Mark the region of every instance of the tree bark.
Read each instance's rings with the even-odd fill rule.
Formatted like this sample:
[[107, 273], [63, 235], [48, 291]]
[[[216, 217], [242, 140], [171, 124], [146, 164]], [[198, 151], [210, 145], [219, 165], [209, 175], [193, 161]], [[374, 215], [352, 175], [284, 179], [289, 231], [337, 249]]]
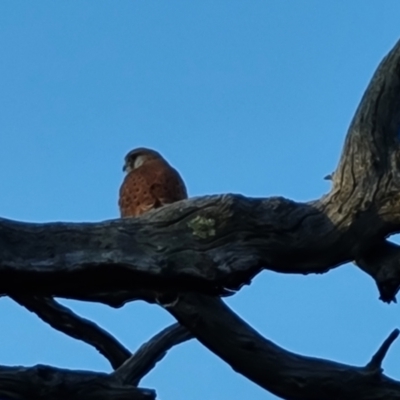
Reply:
[[147, 389], [140, 389], [132, 385], [122, 384], [113, 376], [108, 374], [83, 371], [72, 371], [39, 365], [31, 368], [13, 367], [0, 367], [0, 397], [12, 400], [46, 400], [63, 399], [86, 400], [107, 400], [111, 399], [126, 400], [151, 400], [155, 399], [155, 391]]
[[381, 364], [391, 343], [398, 337], [397, 329], [381, 347], [367, 365], [363, 367], [355, 367], [327, 360], [299, 355], [288, 351], [267, 340], [242, 320], [218, 298], [195, 294], [184, 294], [172, 304], [164, 306], [180, 323], [189, 329], [200, 342], [226, 362], [237, 372], [242, 374], [260, 386], [282, 398], [293, 400], [354, 400], [362, 399], [375, 400], [400, 399], [400, 382], [393, 380], [382, 374]]

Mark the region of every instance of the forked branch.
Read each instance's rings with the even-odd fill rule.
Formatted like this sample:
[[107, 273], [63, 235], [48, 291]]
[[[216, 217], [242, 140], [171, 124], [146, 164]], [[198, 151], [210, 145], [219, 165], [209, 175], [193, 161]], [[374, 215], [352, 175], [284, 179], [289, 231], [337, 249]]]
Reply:
[[174, 324], [164, 329], [144, 344], [133, 354], [121, 344], [110, 334], [91, 321], [77, 315], [73, 311], [50, 298], [40, 298], [36, 296], [30, 296], [12, 295], [12, 299], [29, 310], [35, 313], [44, 321], [54, 328], [76, 339], [81, 340], [94, 347], [111, 363], [112, 367], [116, 370], [113, 375], [119, 382], [137, 386], [142, 378], [150, 372], [160, 360], [164, 358], [168, 351], [174, 346], [193, 338], [193, 335], [185, 328], [178, 324]]
[[381, 63], [364, 95], [349, 129], [339, 165], [332, 177], [332, 191], [317, 200], [301, 204], [284, 198], [251, 199], [236, 195], [211, 196], [178, 202], [146, 214], [141, 217], [93, 224], [31, 224], [0, 220], [0, 292], [10, 294], [52, 296], [104, 302], [116, 306], [137, 299], [153, 301], [156, 293], [175, 292], [184, 293], [168, 306], [169, 311], [203, 343], [237, 370], [263, 387], [284, 398], [299, 399], [400, 399], [400, 384], [382, 375], [376, 380], [377, 369], [372, 367], [379, 366], [391, 338], [368, 367], [357, 368], [289, 353], [261, 337], [230, 311], [219, 299], [207, 297], [201, 294], [225, 295], [237, 290], [264, 268], [283, 273], [323, 273], [351, 260], [376, 280], [383, 301], [393, 301], [400, 285], [399, 248], [385, 240], [390, 234], [400, 232], [400, 158], [399, 145], [400, 117], [400, 41]]
[[138, 385], [140, 381], [149, 371], [155, 367], [156, 363], [163, 359], [169, 349], [194, 337], [186, 328], [178, 324], [173, 324], [156, 335], [149, 341], [143, 345], [119, 368], [114, 372], [114, 376], [122, 383], [126, 382], [131, 384]]
[[380, 365], [387, 350], [398, 334], [398, 330], [390, 336], [381, 347], [367, 367], [355, 367], [326, 360], [298, 355], [290, 352], [276, 345], [263, 337], [247, 324], [223, 303], [222, 299], [196, 294], [182, 295], [178, 301], [166, 308], [180, 323], [188, 328], [201, 343], [230, 365], [233, 369], [267, 390], [284, 399], [299, 400], [347, 400], [362, 399], [375, 400], [400, 399], [400, 383], [389, 378], [381, 373]]

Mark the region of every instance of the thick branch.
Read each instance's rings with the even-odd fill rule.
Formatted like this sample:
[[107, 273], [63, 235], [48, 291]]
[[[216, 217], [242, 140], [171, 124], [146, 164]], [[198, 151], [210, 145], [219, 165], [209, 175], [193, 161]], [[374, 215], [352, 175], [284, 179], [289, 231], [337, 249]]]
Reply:
[[[125, 301], [137, 299], [152, 300], [154, 291], [192, 291], [220, 295], [239, 289], [263, 268], [285, 273], [321, 273], [349, 261], [364, 261], [365, 270], [370, 270], [367, 254], [384, 240], [388, 234], [400, 231], [400, 158], [398, 134], [400, 126], [400, 43], [397, 43], [378, 68], [362, 100], [348, 132], [340, 163], [333, 176], [333, 187], [330, 193], [315, 202], [297, 203], [283, 198], [251, 199], [232, 195], [198, 198], [172, 204], [138, 218], [94, 224], [28, 224], [0, 220], [0, 291], [9, 293], [17, 290], [23, 293], [102, 301], [120, 305]], [[380, 264], [389, 258], [385, 252], [374, 258], [375, 272], [371, 274], [378, 283], [383, 301], [393, 300], [400, 283], [399, 275], [380, 271]], [[91, 279], [94, 270], [97, 279]]]
[[131, 355], [130, 351], [126, 348], [107, 332], [91, 321], [77, 315], [67, 307], [61, 305], [51, 298], [43, 298], [35, 296], [12, 295], [12, 299], [32, 312], [36, 313], [42, 320], [46, 322], [54, 328], [76, 339], [81, 340], [95, 347], [111, 364], [114, 370], [120, 367]]
[[[80, 299], [96, 299], [108, 294], [122, 302], [124, 292], [129, 299], [146, 298], [146, 290], [157, 290], [200, 291], [204, 293], [225, 294], [224, 288], [235, 289], [246, 283], [263, 267], [282, 272], [302, 273], [323, 272], [353, 258], [353, 249], [358, 247], [361, 238], [353, 236], [350, 229], [339, 230], [327, 217], [312, 204], [298, 204], [282, 198], [259, 200], [230, 195], [189, 200], [166, 207], [142, 217], [96, 224], [26, 224], [2, 220], [0, 226], [0, 292], [16, 292]], [[94, 272], [97, 279], [91, 279]]]
[[[397, 261], [398, 248], [385, 241], [388, 234], [400, 232], [400, 159], [398, 134], [400, 126], [400, 41], [382, 62], [368, 87], [348, 132], [339, 166], [333, 175], [332, 191], [315, 202], [297, 203], [283, 198], [251, 199], [233, 195], [205, 197], [176, 203], [148, 213], [142, 217], [94, 224], [28, 224], [0, 220], [0, 292], [52, 296], [101, 301], [114, 305], [140, 298], [151, 301], [158, 292], [197, 292], [220, 295], [239, 289], [263, 268], [285, 273], [320, 273], [353, 260], [376, 280], [383, 300], [392, 301], [400, 285]], [[168, 306], [177, 319], [194, 333], [196, 337], [238, 371], [274, 393], [292, 399], [352, 399], [356, 398], [381, 399], [400, 399], [400, 384], [382, 375], [376, 380], [377, 372], [368, 367], [357, 368], [289, 353], [261, 337], [227, 309], [220, 300], [198, 295], [182, 295], [181, 300]]]
[[378, 214], [388, 222], [400, 224], [400, 209], [392, 203], [399, 198], [398, 191], [400, 183], [398, 174], [399, 166], [400, 91], [400, 40], [382, 61], [374, 75], [363, 97], [354, 117], [349, 130], [338, 168], [333, 175], [335, 189], [348, 198], [351, 202], [358, 201], [362, 207], [359, 211], [364, 212], [373, 207]]
[[149, 341], [143, 345], [117, 370], [113, 374], [121, 383], [129, 383], [134, 385], [138, 385], [141, 379], [151, 371], [155, 366], [167, 353], [172, 347], [190, 339], [194, 336], [185, 328], [178, 324], [173, 324], [156, 335]]
[[82, 371], [72, 371], [39, 365], [31, 368], [15, 367], [0, 367], [0, 397], [9, 400], [20, 400], [37, 399], [46, 400], [63, 399], [86, 400], [107, 400], [111, 399], [126, 400], [151, 400], [155, 399], [155, 391], [147, 389], [140, 389], [132, 385], [122, 384], [113, 377], [107, 374]]
[[[224, 295], [227, 289], [237, 290], [263, 268], [286, 273], [302, 273], [323, 272], [358, 257], [376, 235], [383, 230], [383, 222], [375, 221], [372, 214], [355, 219], [348, 215], [348, 221], [344, 223], [342, 214], [337, 213], [328, 218], [322, 209], [322, 202], [300, 204], [281, 198], [261, 199], [248, 199], [241, 196], [227, 195], [194, 199], [164, 207], [143, 217], [92, 224], [28, 224], [0, 220], [0, 292], [30, 294], [99, 301], [121, 305], [126, 301], [138, 299], [151, 300], [153, 291], [198, 291], [204, 293]], [[341, 205], [331, 204], [332, 209]]]
[[[400, 383], [382, 375], [380, 370], [372, 369], [370, 364], [366, 367], [354, 367], [321, 359], [297, 355], [281, 348], [270, 341], [265, 339], [230, 310], [220, 299], [202, 295], [189, 294], [182, 295], [180, 299], [166, 308], [180, 323], [188, 328], [198, 340], [226, 362], [235, 370], [267, 390], [284, 399], [299, 400], [335, 400], [340, 399], [345, 400], [364, 399], [373, 400], [400, 399]], [[395, 340], [391, 335], [390, 340]]]

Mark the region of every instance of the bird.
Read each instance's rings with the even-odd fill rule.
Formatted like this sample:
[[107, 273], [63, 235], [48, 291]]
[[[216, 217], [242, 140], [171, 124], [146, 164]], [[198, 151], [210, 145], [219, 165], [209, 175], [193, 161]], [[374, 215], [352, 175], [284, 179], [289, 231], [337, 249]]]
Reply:
[[126, 174], [119, 191], [119, 198], [118, 202], [121, 218], [132, 217], [137, 217], [149, 211], [177, 201], [188, 198], [186, 186], [184, 182], [177, 170], [172, 167], [163, 157], [160, 153], [154, 150], [146, 148], [136, 148], [126, 154], [123, 170]]

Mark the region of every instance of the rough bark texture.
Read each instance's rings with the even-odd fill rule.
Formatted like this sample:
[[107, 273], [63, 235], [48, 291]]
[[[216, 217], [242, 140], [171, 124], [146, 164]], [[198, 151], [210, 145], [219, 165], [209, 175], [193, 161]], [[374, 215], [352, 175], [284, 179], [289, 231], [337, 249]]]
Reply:
[[[331, 191], [316, 201], [299, 203], [279, 197], [264, 199], [251, 199], [236, 195], [213, 196], [187, 200], [150, 212], [142, 217], [94, 224], [29, 224], [0, 219], [0, 292], [13, 296], [52, 296], [97, 301], [116, 306], [138, 299], [162, 303], [194, 336], [238, 371], [266, 389], [286, 399], [400, 399], [400, 383], [383, 376], [380, 366], [387, 349], [398, 333], [393, 333], [367, 366], [358, 368], [289, 353], [263, 338], [236, 316], [219, 299], [208, 296], [232, 294], [264, 268], [283, 273], [322, 273], [352, 260], [376, 281], [382, 301], [393, 301], [400, 285], [400, 248], [386, 240], [387, 236], [400, 231], [400, 164], [399, 141], [400, 113], [400, 41], [381, 63], [361, 101], [348, 132], [338, 167], [333, 174]], [[52, 381], [41, 380], [43, 387], [53, 388]], [[118, 374], [138, 380], [129, 371]], [[119, 398], [117, 388], [113, 398]]]

